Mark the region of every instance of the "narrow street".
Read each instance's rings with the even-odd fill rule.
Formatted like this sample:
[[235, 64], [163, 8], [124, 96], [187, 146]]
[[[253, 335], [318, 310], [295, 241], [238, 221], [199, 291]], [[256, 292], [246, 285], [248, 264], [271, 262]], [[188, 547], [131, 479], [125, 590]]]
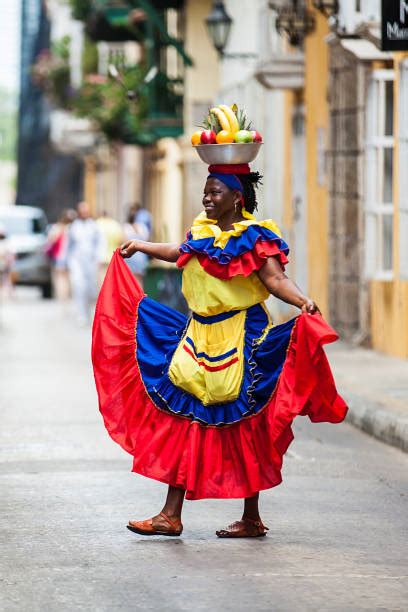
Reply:
[[0, 610], [42, 612], [136, 610], [236, 610], [408, 610], [408, 455], [373, 439], [350, 426], [313, 425], [300, 418], [295, 426], [296, 439], [286, 456], [283, 485], [262, 495], [263, 519], [270, 529], [266, 539], [229, 541], [216, 539], [214, 531], [240, 517], [240, 501], [212, 500], [186, 503], [182, 538], [142, 538], [124, 528], [129, 518], [147, 518], [159, 510], [165, 494], [165, 486], [130, 473], [131, 459], [107, 435], [99, 415], [90, 361], [90, 330], [77, 328], [73, 319], [53, 302], [40, 300], [34, 291], [18, 290], [14, 299], [0, 306], [0, 458], [1, 537], [0, 582]]

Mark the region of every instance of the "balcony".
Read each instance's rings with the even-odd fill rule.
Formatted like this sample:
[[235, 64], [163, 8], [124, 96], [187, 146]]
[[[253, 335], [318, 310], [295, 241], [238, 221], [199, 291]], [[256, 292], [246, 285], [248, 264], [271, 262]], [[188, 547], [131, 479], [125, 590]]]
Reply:
[[71, 112], [64, 110], [53, 110], [50, 115], [50, 140], [55, 149], [60, 152], [66, 154], [85, 155], [94, 149], [100, 137], [99, 133], [88, 119], [78, 118], [74, 116]]
[[183, 0], [88, 0], [88, 10], [82, 13], [87, 34], [95, 42], [105, 42], [109, 45], [131, 41], [137, 42], [140, 46], [140, 64], [147, 72], [153, 67], [157, 69], [157, 75], [137, 91], [138, 99], [146, 110], [145, 115], [136, 130], [132, 114], [132, 106], [130, 102], [128, 111], [124, 112], [116, 136], [127, 144], [150, 145], [160, 138], [180, 136], [183, 132], [183, 112], [184, 70], [186, 65], [192, 65], [191, 58], [184, 52], [182, 24], [179, 11], [183, 6]]
[[304, 54], [301, 52], [294, 52], [292, 53], [284, 53], [271, 55], [268, 59], [261, 62], [256, 66], [255, 73], [255, 77], [262, 85], [268, 89], [278, 89], [297, 90], [304, 87]]

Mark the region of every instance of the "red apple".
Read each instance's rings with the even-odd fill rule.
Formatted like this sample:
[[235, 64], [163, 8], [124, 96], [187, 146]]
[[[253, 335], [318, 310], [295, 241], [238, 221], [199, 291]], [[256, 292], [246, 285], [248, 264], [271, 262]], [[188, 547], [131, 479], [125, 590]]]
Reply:
[[210, 130], [204, 130], [201, 135], [201, 144], [216, 144], [216, 134], [214, 131]]
[[257, 131], [256, 130], [252, 130], [251, 132], [253, 137], [253, 142], [254, 142], [258, 143], [263, 141], [261, 134]]

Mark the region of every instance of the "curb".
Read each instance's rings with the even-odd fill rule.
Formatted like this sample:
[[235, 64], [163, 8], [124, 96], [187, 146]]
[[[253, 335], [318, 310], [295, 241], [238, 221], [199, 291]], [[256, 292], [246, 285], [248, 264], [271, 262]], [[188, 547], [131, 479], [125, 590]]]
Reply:
[[386, 409], [383, 404], [372, 401], [364, 397], [346, 391], [340, 392], [350, 409], [345, 420], [363, 431], [388, 444], [396, 447], [403, 451], [408, 453], [408, 418]]

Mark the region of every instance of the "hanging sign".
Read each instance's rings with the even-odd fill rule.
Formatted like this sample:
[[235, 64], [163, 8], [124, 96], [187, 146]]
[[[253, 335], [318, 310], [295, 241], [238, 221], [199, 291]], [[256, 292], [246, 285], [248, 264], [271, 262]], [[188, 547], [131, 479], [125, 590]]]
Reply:
[[408, 51], [408, 0], [382, 0], [382, 49], [386, 51]]

